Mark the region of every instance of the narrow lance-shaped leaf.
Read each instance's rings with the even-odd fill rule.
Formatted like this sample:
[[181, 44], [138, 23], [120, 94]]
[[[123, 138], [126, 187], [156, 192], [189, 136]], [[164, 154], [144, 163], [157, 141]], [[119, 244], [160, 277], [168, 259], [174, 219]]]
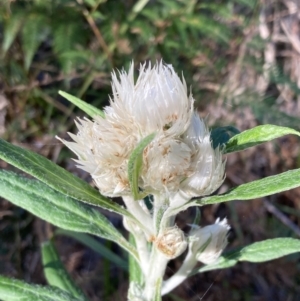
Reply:
[[85, 301], [87, 300], [79, 297], [77, 298], [70, 294], [65, 291], [55, 287], [49, 286], [44, 286], [29, 284], [23, 281], [12, 279], [2, 276], [0, 276], [0, 299], [3, 301]]
[[236, 200], [248, 200], [263, 197], [277, 193], [295, 188], [300, 186], [300, 169], [295, 169], [276, 175], [272, 176], [262, 179], [243, 184], [232, 189], [223, 194], [203, 198], [198, 200], [193, 200], [190, 205], [201, 205], [212, 204]]
[[93, 234], [113, 241], [132, 254], [136, 259], [138, 258], [136, 250], [106, 218], [99, 212], [71, 198], [52, 189], [46, 185], [36, 180], [28, 179], [14, 173], [1, 170], [0, 173], [0, 196], [21, 207], [27, 210], [33, 214], [61, 228], [68, 230]]
[[139, 192], [139, 188], [138, 183], [139, 175], [142, 167], [143, 159], [143, 152], [145, 148], [154, 138], [156, 134], [152, 133], [139, 142], [139, 143], [132, 153], [129, 160], [128, 165], [128, 174], [130, 185], [130, 186], [134, 199], [137, 200], [141, 199], [147, 195]]
[[59, 192], [83, 202], [102, 207], [103, 208], [121, 214], [130, 218], [133, 218], [129, 212], [121, 206], [102, 195], [87, 183], [52, 162], [46, 158], [33, 152], [11, 144], [0, 138], [0, 158], [12, 165], [35, 177]]
[[277, 238], [273, 239], [270, 239], [259, 242], [257, 242], [245, 247], [241, 251], [240, 249], [239, 261], [258, 262], [263, 262], [275, 259], [291, 254], [295, 253], [300, 252], [300, 240], [292, 238]]
[[59, 91], [59, 94], [65, 98], [76, 106], [84, 112], [91, 117], [100, 116], [103, 118], [105, 118], [105, 114], [100, 110], [93, 106], [70, 94], [63, 91]]
[[245, 131], [232, 137], [227, 143], [224, 152], [229, 153], [243, 150], [247, 148], [255, 146], [286, 135], [290, 134], [294, 134], [300, 136], [299, 132], [291, 128], [272, 125], [261, 125]]
[[259, 242], [257, 242], [237, 250], [229, 252], [220, 257], [217, 263], [209, 265], [206, 265], [196, 270], [191, 274], [194, 274], [214, 270], [228, 268], [234, 266], [237, 262], [242, 261], [254, 262], [255, 263], [260, 262], [264, 262], [282, 257], [288, 255], [295, 253], [300, 252], [300, 240], [292, 238], [277, 238], [273, 239], [270, 239]]
[[83, 300], [88, 301], [88, 300], [84, 293], [80, 289], [74, 282], [68, 273], [63, 265], [55, 248], [51, 241], [48, 241], [43, 243], [41, 248], [42, 252], [42, 259], [45, 277], [46, 277], [48, 284], [59, 288], [63, 290], [68, 292], [75, 297], [81, 298]]

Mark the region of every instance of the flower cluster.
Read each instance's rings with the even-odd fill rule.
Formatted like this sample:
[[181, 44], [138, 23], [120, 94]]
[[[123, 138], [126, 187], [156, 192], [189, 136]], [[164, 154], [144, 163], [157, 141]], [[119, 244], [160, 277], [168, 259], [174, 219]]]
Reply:
[[63, 141], [73, 152], [77, 154], [79, 167], [90, 173], [101, 193], [108, 196], [125, 196], [131, 194], [127, 170], [128, 161], [132, 152], [140, 141], [151, 133], [156, 133], [154, 140], [146, 147], [143, 153], [143, 164], [139, 180], [139, 187], [150, 194], [167, 193], [172, 196], [179, 192], [184, 194], [188, 198], [210, 194], [220, 186], [224, 177], [224, 167], [220, 150], [212, 148], [209, 132], [204, 123], [193, 110], [193, 96], [188, 94], [187, 88], [184, 78], [180, 79], [171, 66], [161, 62], [151, 66], [141, 65], [138, 80], [134, 82], [134, 66], [132, 62], [128, 73], [124, 71], [112, 74], [112, 89], [113, 93], [109, 106], [105, 108], [105, 118], [95, 117], [93, 121], [86, 119], [78, 119], [77, 123], [78, 135], [70, 134], [74, 142]]

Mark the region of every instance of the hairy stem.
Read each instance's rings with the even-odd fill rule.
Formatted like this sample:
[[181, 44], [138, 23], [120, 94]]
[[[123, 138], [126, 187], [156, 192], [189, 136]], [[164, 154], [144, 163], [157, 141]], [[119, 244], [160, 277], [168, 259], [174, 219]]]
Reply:
[[149, 301], [153, 301], [156, 291], [156, 285], [162, 280], [165, 273], [166, 267], [169, 260], [161, 253], [157, 250], [155, 246], [153, 246], [150, 259], [149, 266], [148, 274], [146, 275], [145, 280], [144, 296], [145, 300]]
[[171, 291], [184, 281], [189, 275], [195, 266], [197, 262], [197, 260], [193, 254], [189, 251], [183, 263], [180, 268], [173, 276], [163, 283], [162, 290], [162, 295], [164, 295], [170, 292]]
[[142, 208], [138, 201], [135, 201], [132, 197], [128, 196], [123, 196], [123, 200], [128, 210], [140, 223], [143, 227], [142, 229], [144, 230], [146, 235], [150, 236], [154, 233], [153, 229], [151, 216]]

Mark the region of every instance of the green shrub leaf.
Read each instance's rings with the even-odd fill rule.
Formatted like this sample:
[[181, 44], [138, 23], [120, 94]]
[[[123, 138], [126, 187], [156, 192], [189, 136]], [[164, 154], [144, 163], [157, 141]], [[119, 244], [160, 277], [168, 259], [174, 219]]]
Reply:
[[294, 134], [300, 136], [300, 133], [297, 131], [287, 127], [283, 127], [272, 125], [261, 125], [245, 131], [232, 137], [226, 144], [225, 153], [229, 153], [243, 150], [269, 141], [289, 134]]
[[4, 53], [5, 54], [15, 39], [23, 23], [25, 17], [24, 13], [17, 12], [17, 13], [12, 14], [10, 18], [9, 17], [4, 25], [4, 31], [2, 45], [2, 49]]
[[103, 118], [105, 118], [104, 112], [91, 105], [74, 96], [63, 91], [59, 91], [59, 94], [65, 98], [76, 106], [84, 112], [91, 117], [100, 116]]
[[82, 300], [89, 301], [84, 294], [74, 282], [68, 273], [63, 265], [55, 248], [51, 241], [47, 241], [42, 244], [42, 259], [45, 277], [46, 277], [48, 284], [59, 288], [70, 293], [75, 297], [81, 298]]
[[50, 286], [44, 286], [29, 284], [19, 280], [13, 279], [8, 278], [0, 275], [0, 299], [3, 301], [86, 301], [86, 299], [81, 298], [77, 298], [66, 292], [58, 288]]
[[41, 14], [35, 14], [33, 13], [26, 18], [21, 33], [22, 39], [22, 43], [24, 54], [24, 59], [25, 69], [28, 70], [30, 66], [35, 53], [41, 43], [46, 37], [48, 35], [48, 31], [46, 27], [45, 28], [46, 22], [46, 18]]
[[52, 189], [39, 181], [26, 178], [14, 173], [0, 170], [0, 196], [8, 200], [18, 206], [27, 210], [33, 214], [61, 228], [68, 230], [93, 234], [113, 241], [136, 256], [136, 250], [106, 218], [99, 212], [67, 196]]
[[295, 188], [300, 186], [300, 169], [295, 169], [276, 175], [244, 184], [231, 189], [223, 194], [207, 197], [194, 201], [199, 205], [213, 204], [222, 202], [226, 202], [236, 200], [248, 200], [262, 197], [270, 195]]
[[52, 162], [46, 158], [33, 152], [11, 144], [0, 138], [0, 158], [12, 165], [35, 177], [52, 188], [66, 195], [74, 198], [80, 201], [93, 205], [99, 206], [110, 211], [113, 211], [122, 215], [132, 218], [131, 214], [121, 206], [102, 195], [87, 183]]

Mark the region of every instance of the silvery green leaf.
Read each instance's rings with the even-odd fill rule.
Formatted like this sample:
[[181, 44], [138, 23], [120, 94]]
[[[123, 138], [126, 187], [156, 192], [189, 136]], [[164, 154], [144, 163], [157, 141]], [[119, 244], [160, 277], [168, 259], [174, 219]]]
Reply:
[[299, 132], [293, 129], [287, 127], [283, 127], [274, 125], [270, 125], [261, 125], [245, 131], [232, 137], [226, 144], [224, 152], [229, 153], [243, 150], [272, 140], [289, 134], [293, 134], [299, 136], [300, 136]]
[[31, 151], [22, 148], [9, 143], [4, 140], [0, 139], [0, 158], [5, 161], [14, 166], [35, 177], [55, 190], [60, 192], [68, 196], [89, 204], [99, 206], [110, 211], [113, 211], [117, 213], [128, 217], [134, 219], [130, 213], [127, 210], [103, 195], [98, 191], [82, 180], [44, 157]]
[[26, 283], [26, 282], [1, 276], [0, 277], [0, 299], [3, 301], [85, 301], [87, 300], [79, 297], [75, 297], [65, 291], [55, 287], [49, 286], [43, 286], [31, 284]]
[[137, 254], [135, 249], [107, 219], [106, 217], [99, 212], [74, 199], [56, 191], [39, 181], [26, 178], [14, 173], [0, 170], [0, 196], [21, 207], [27, 210], [33, 214], [61, 228], [68, 230], [93, 234], [113, 241], [118, 244], [137, 258]]
[[271, 176], [258, 180], [247, 183], [233, 188], [223, 194], [207, 197], [197, 200], [193, 200], [190, 204], [197, 205], [203, 205], [212, 204], [231, 201], [236, 200], [249, 200], [259, 198], [277, 193], [295, 188], [300, 186], [300, 169], [295, 169], [277, 175]]
[[277, 238], [273, 239], [268, 239], [263, 241], [257, 242], [234, 251], [229, 252], [220, 257], [218, 261], [214, 264], [206, 265], [198, 269], [193, 271], [191, 275], [198, 273], [205, 272], [218, 269], [222, 269], [231, 267], [235, 265], [240, 261], [245, 261], [257, 263], [260, 262], [264, 262], [272, 260], [288, 255], [295, 253], [300, 252], [300, 240], [292, 238]]
[[276, 259], [291, 254], [300, 252], [300, 240], [292, 238], [277, 238], [273, 239], [268, 239], [263, 241], [257, 242], [243, 248], [239, 251], [239, 255], [238, 260], [241, 261], [256, 262], [254, 263], [260, 262], [264, 262]]

